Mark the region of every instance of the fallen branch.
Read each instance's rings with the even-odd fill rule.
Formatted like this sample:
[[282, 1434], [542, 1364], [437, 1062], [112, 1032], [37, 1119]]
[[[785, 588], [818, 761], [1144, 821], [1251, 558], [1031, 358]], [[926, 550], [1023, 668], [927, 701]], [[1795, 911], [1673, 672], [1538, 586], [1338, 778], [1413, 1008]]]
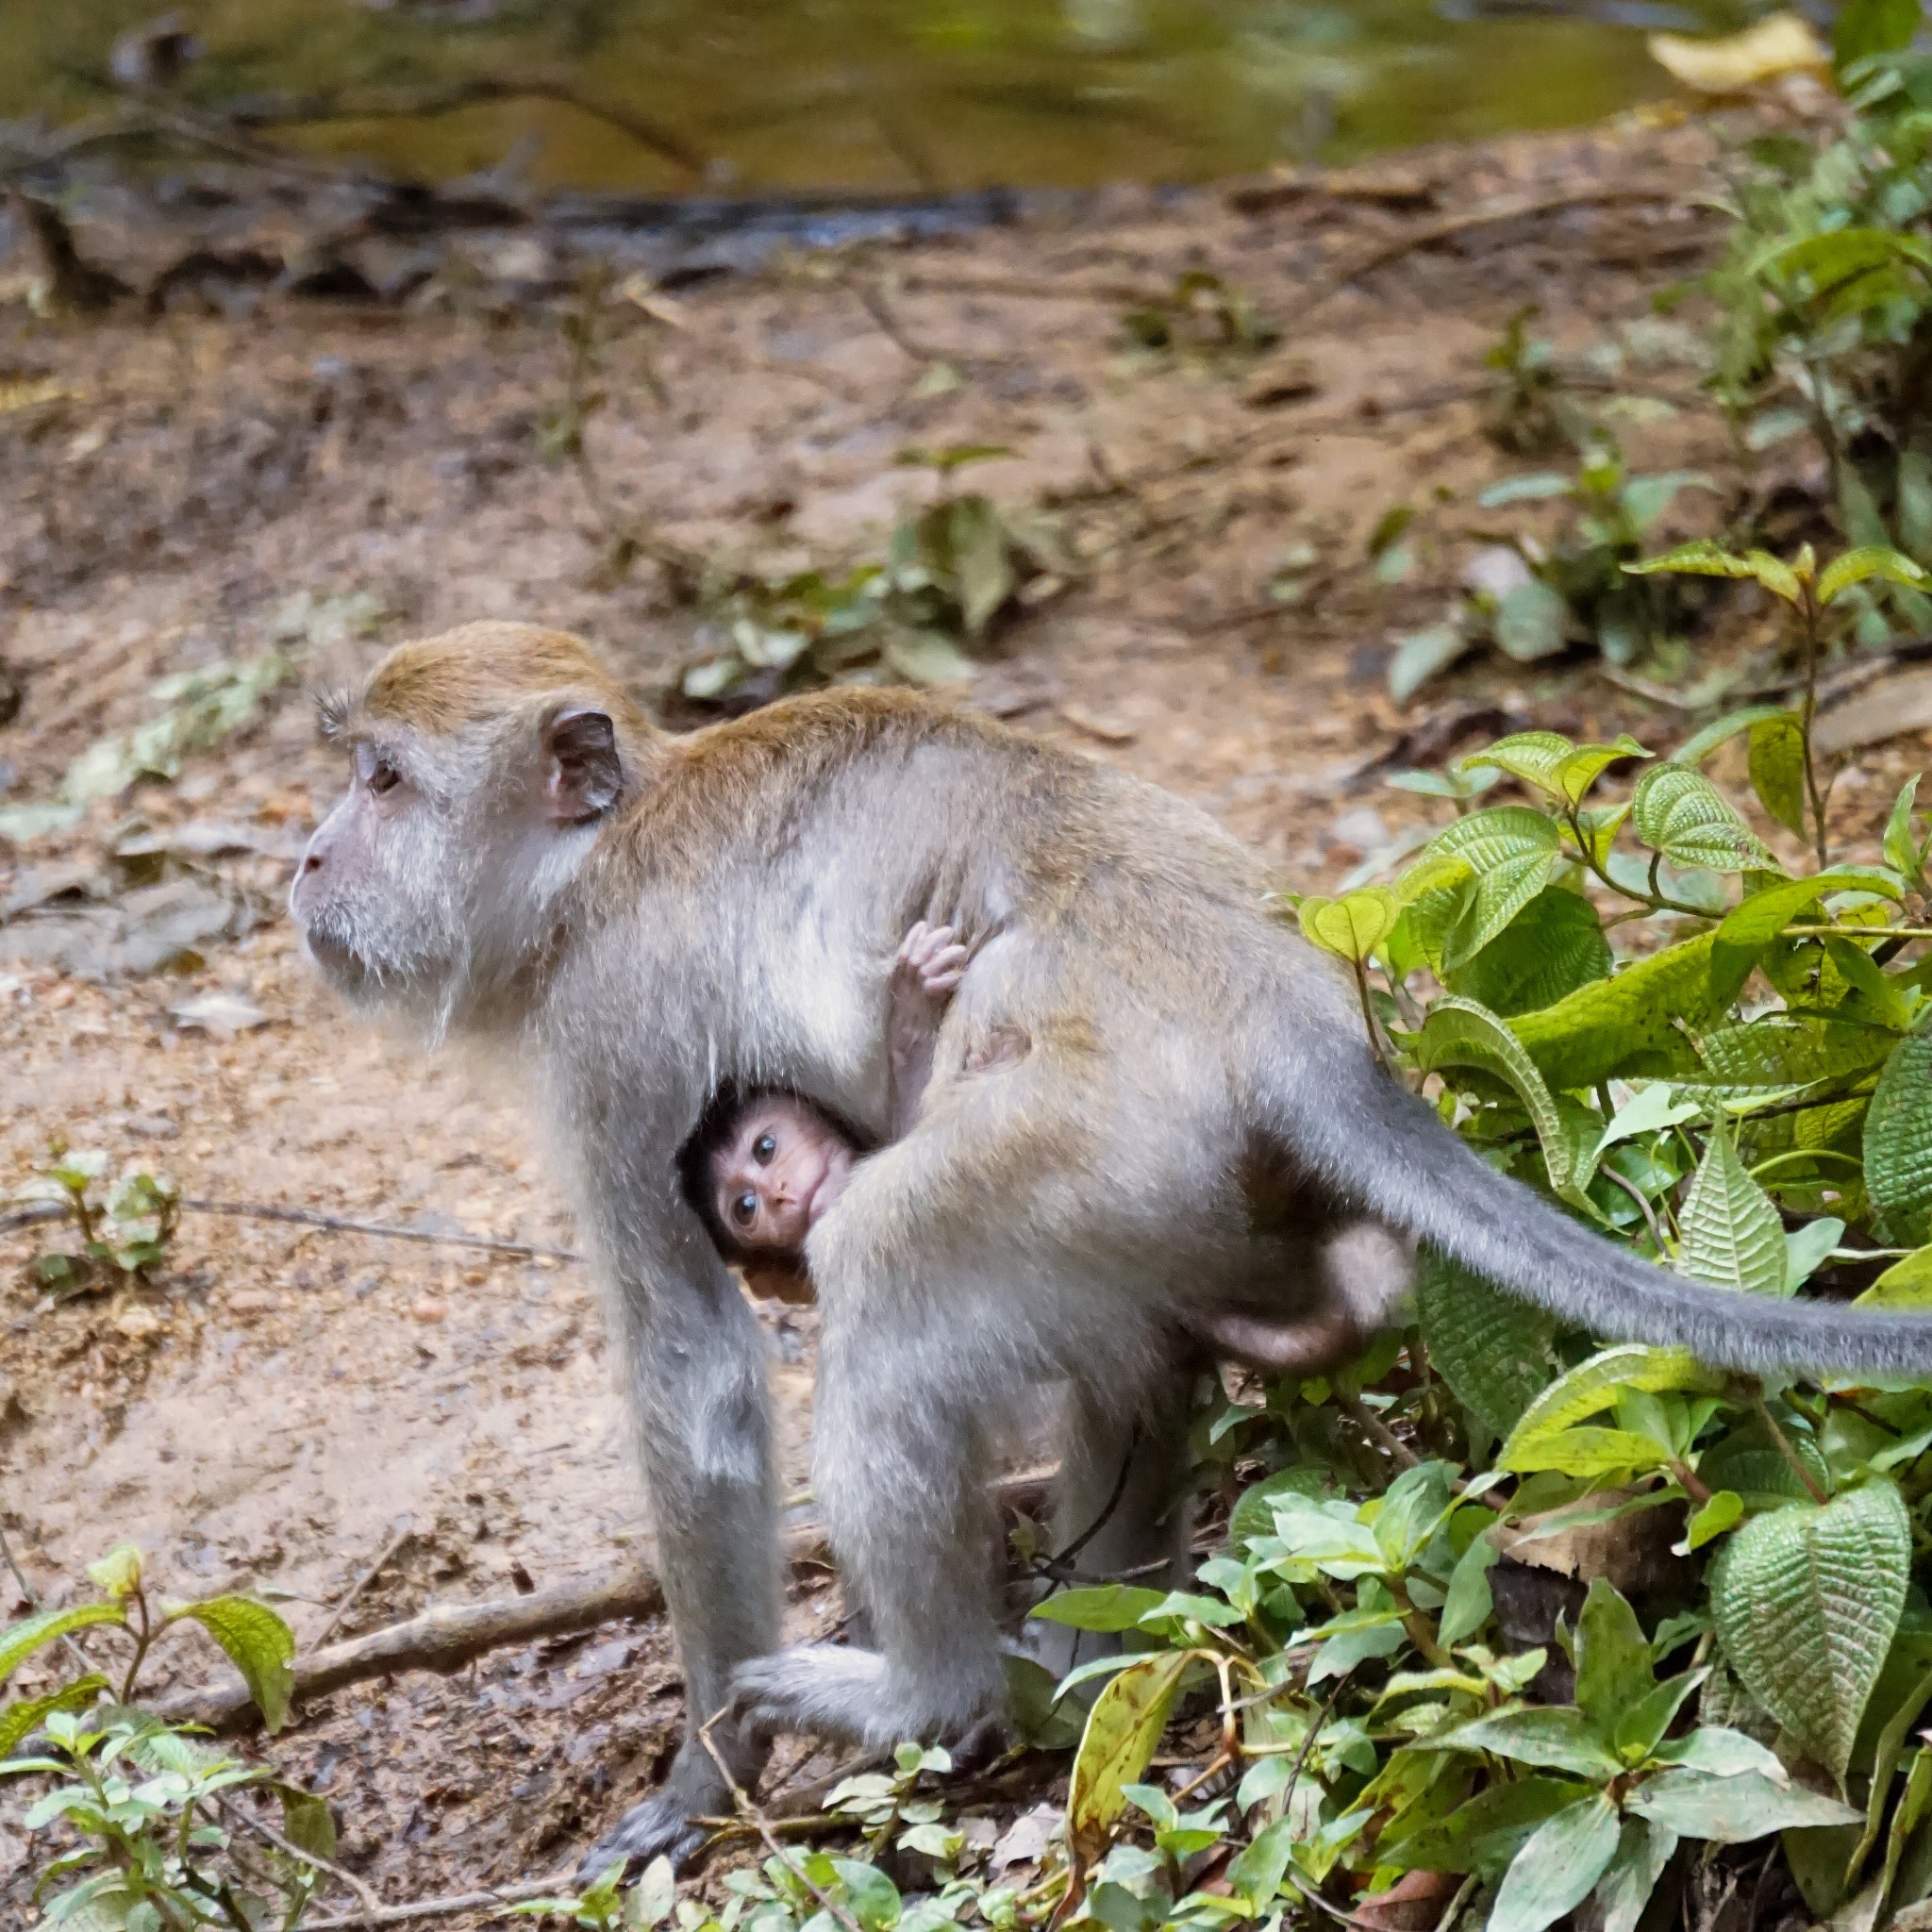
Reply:
[[[655, 1571], [640, 1560], [586, 1581], [508, 1600], [437, 1606], [414, 1618], [299, 1656], [292, 1666], [291, 1702], [314, 1699], [352, 1684], [410, 1669], [448, 1674], [492, 1649], [541, 1640], [577, 1635], [617, 1621], [657, 1615], [665, 1607], [662, 1586]], [[153, 1701], [150, 1708], [170, 1722], [202, 1724], [218, 1732], [246, 1727], [258, 1721], [258, 1713], [240, 1675], [225, 1672], [220, 1677], [175, 1690]], [[809, 1521], [786, 1533], [783, 1558], [791, 1571], [824, 1564], [830, 1559], [822, 1524]], [[997, 1484], [994, 1495], [1004, 1508], [1035, 1508], [1045, 1493], [1046, 1478], [1030, 1473]]]
[[347, 1914], [304, 1921], [304, 1932], [365, 1932], [365, 1928], [377, 1928], [524, 1903], [553, 1895], [575, 1895], [577, 1880], [567, 1870], [543, 1880], [525, 1881], [500, 1888], [365, 1909]]

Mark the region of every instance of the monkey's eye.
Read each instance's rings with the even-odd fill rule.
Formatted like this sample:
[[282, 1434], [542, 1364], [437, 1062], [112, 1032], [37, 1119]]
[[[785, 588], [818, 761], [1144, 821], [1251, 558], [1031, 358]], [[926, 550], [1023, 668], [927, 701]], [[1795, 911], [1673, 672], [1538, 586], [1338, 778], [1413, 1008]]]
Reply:
[[371, 792], [380, 795], [392, 791], [401, 781], [401, 774], [395, 766], [367, 745], [357, 747], [356, 765], [358, 777]]
[[760, 1164], [768, 1164], [776, 1152], [776, 1137], [769, 1131], [758, 1137], [754, 1143], [752, 1151], [754, 1158]]
[[731, 1204], [731, 1216], [740, 1226], [749, 1227], [755, 1220], [758, 1207], [758, 1199], [754, 1193], [747, 1191], [739, 1195]]

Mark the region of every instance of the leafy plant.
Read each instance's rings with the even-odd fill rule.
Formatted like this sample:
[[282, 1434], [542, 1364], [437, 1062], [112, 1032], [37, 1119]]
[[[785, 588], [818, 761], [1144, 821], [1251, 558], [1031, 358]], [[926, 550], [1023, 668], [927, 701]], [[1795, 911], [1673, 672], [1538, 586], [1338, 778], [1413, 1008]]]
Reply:
[[1207, 270], [1194, 269], [1182, 272], [1165, 297], [1124, 311], [1121, 321], [1129, 340], [1142, 348], [1158, 351], [1191, 350], [1196, 353], [1253, 352], [1270, 347], [1280, 339], [1280, 331], [1241, 290]]
[[[46, 1900], [46, 1923], [139, 1932], [213, 1925], [252, 1932], [272, 1909], [284, 1929], [297, 1924], [319, 1880], [316, 1863], [333, 1857], [336, 1833], [325, 1804], [267, 1772], [216, 1753], [135, 1706], [142, 1672], [157, 1641], [187, 1624], [198, 1624], [234, 1662], [271, 1731], [286, 1719], [291, 1686], [292, 1635], [275, 1611], [249, 1597], [228, 1594], [182, 1603], [157, 1603], [147, 1591], [140, 1550], [123, 1543], [87, 1570], [101, 1595], [71, 1606], [42, 1609], [0, 1632], [0, 1684], [30, 1657], [60, 1643], [75, 1666], [57, 1687], [0, 1705], [0, 1776], [56, 1779], [25, 1814], [29, 1830], [62, 1824], [76, 1840], [39, 1872], [35, 1896]], [[243, 1855], [222, 1820], [234, 1814], [226, 1794], [244, 1787], [266, 1790], [281, 1801], [280, 1833]], [[112, 1670], [78, 1646], [83, 1631], [92, 1646], [110, 1633], [121, 1653]]]
[[23, 1203], [49, 1203], [61, 1208], [79, 1241], [79, 1248], [41, 1252], [28, 1263], [27, 1274], [34, 1285], [58, 1300], [103, 1282], [144, 1280], [164, 1259], [176, 1230], [179, 1208], [178, 1191], [171, 1180], [136, 1168], [125, 1171], [110, 1187], [103, 1185], [108, 1159], [103, 1152], [72, 1150], [58, 1142], [32, 1180], [16, 1191], [15, 1199]]

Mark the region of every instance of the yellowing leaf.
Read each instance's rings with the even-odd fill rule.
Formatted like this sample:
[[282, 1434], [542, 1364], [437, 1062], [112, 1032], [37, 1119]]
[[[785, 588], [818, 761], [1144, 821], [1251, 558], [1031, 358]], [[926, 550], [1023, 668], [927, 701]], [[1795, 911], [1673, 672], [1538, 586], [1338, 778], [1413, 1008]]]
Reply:
[[1807, 21], [1792, 10], [1768, 16], [1739, 34], [1713, 39], [1697, 39], [1668, 33], [1649, 35], [1647, 44], [1652, 57], [1678, 81], [1699, 92], [1720, 94], [1739, 92], [1791, 73], [1824, 72], [1829, 67], [1827, 52]]
[[1392, 891], [1375, 885], [1353, 891], [1336, 900], [1312, 896], [1303, 901], [1297, 912], [1303, 933], [1316, 944], [1352, 962], [1361, 962], [1391, 931], [1402, 910]]
[[1102, 1852], [1126, 1803], [1124, 1787], [1140, 1781], [1158, 1745], [1183, 1673], [1191, 1658], [1186, 1652], [1164, 1652], [1146, 1662], [1131, 1664], [1110, 1679], [1094, 1703], [1074, 1759], [1068, 1794], [1067, 1818], [1070, 1842], [1077, 1857], [1090, 1861]]
[[1932, 1244], [1921, 1248], [1893, 1264], [1853, 1302], [1854, 1307], [1889, 1310], [1913, 1310], [1932, 1307]]

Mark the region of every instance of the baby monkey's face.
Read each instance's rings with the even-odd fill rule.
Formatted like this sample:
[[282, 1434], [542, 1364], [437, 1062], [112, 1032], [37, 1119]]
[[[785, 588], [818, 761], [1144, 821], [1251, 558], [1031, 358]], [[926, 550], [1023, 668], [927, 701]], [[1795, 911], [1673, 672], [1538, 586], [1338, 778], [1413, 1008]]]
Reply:
[[722, 1224], [746, 1248], [797, 1253], [813, 1224], [842, 1191], [853, 1162], [853, 1148], [820, 1112], [802, 1102], [775, 1095], [748, 1107], [713, 1162], [712, 1178], [716, 1207]]

